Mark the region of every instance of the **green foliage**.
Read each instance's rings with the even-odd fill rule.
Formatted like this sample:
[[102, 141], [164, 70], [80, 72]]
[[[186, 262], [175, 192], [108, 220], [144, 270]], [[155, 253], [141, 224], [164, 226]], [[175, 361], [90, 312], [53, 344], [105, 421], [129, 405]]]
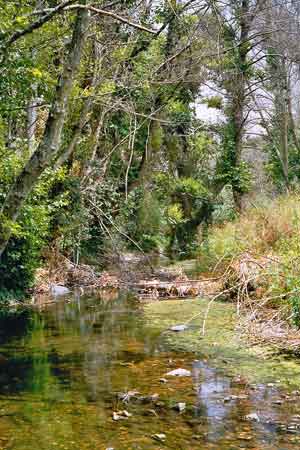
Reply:
[[223, 108], [223, 98], [219, 96], [213, 96], [208, 98], [203, 101], [209, 108], [214, 108], [220, 110], [224, 109]]
[[[279, 191], [284, 192], [286, 188], [286, 180], [282, 169], [282, 165], [278, 156], [278, 149], [279, 145], [278, 143], [280, 139], [277, 131], [273, 130], [273, 142], [266, 144], [265, 149], [268, 155], [268, 161], [265, 166], [266, 167], [266, 171], [270, 176], [274, 184], [278, 189]], [[293, 143], [291, 136], [289, 136], [288, 143], [289, 167], [288, 180], [290, 185], [297, 189], [300, 179], [300, 158], [299, 151]]]
[[[146, 252], [151, 251], [159, 251], [165, 244], [164, 232], [165, 226], [165, 218], [164, 218], [162, 205], [159, 201], [155, 193], [150, 191], [144, 193], [143, 189], [137, 189], [129, 195], [127, 202], [123, 206], [121, 215], [118, 219], [126, 225], [125, 231], [138, 245], [140, 247]], [[137, 247], [131, 242], [127, 243], [131, 249], [137, 250]]]
[[35, 269], [40, 265], [40, 252], [48, 237], [49, 213], [46, 205], [26, 205], [20, 219], [18, 228], [11, 239], [0, 261], [0, 298], [21, 298], [25, 296], [29, 288], [33, 287]]
[[225, 185], [228, 184], [232, 186], [233, 190], [242, 194], [247, 193], [251, 187], [251, 173], [248, 165], [246, 162], [238, 160], [236, 146], [237, 134], [238, 132], [235, 128], [235, 124], [231, 121], [223, 128], [222, 139], [222, 152], [218, 162], [216, 177], [218, 181]]
[[176, 203], [175, 204], [171, 204], [167, 209], [166, 214], [168, 223], [172, 226], [175, 226], [184, 222], [184, 215], [181, 204]]

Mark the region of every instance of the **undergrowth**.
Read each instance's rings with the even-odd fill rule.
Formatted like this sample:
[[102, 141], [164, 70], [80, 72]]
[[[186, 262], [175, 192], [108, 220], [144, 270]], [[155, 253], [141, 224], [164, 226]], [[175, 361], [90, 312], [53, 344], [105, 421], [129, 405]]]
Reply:
[[271, 200], [264, 200], [248, 208], [238, 217], [234, 220], [221, 225], [211, 227], [206, 244], [199, 250], [199, 264], [211, 270], [216, 267], [223, 270], [235, 259], [248, 252], [257, 260], [261, 257], [268, 257], [271, 263], [268, 267], [267, 282], [263, 285], [264, 292], [260, 296], [278, 297], [280, 306], [286, 304], [286, 315], [293, 320], [294, 324], [300, 327], [300, 194], [290, 194]]

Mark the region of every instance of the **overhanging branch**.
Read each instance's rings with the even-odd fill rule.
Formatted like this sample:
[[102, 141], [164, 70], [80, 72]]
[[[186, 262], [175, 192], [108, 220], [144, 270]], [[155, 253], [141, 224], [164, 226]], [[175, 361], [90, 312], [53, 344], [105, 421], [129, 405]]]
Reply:
[[[120, 22], [128, 25], [139, 30], [152, 34], [156, 34], [157, 31], [132, 21], [131, 20], [116, 13], [115, 12], [99, 8], [89, 5], [73, 4], [75, 5], [71, 5], [63, 7], [63, 11], [69, 11], [79, 9], [86, 9], [96, 14], [110, 17]], [[48, 9], [38, 10], [32, 13], [36, 15], [42, 14], [49, 13], [54, 9], [50, 8], [49, 7]]]

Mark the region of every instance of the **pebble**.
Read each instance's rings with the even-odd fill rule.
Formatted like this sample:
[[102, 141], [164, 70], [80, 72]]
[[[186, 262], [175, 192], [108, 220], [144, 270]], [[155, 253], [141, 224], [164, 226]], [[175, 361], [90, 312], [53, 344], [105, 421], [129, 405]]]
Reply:
[[158, 380], [162, 383], [166, 383], [169, 381], [165, 378], [161, 378]]
[[175, 409], [179, 411], [179, 412], [183, 412], [186, 408], [186, 403], [182, 402], [180, 402], [175, 405]]
[[116, 421], [126, 419], [132, 416], [132, 414], [125, 410], [121, 411], [113, 412], [113, 420]]
[[176, 325], [169, 328], [170, 331], [176, 332], [180, 332], [185, 331], [188, 327], [189, 326], [182, 324], [184, 325]]
[[245, 418], [246, 420], [260, 422], [260, 419], [257, 413], [251, 413], [245, 416]]
[[183, 377], [187, 377], [191, 376], [191, 371], [185, 369], [179, 368], [177, 369], [175, 369], [167, 373], [166, 376], [174, 376]]
[[226, 397], [223, 399], [224, 403], [227, 402], [229, 402], [233, 400], [243, 400], [248, 398], [248, 396], [246, 395], [231, 395], [227, 397]]
[[162, 442], [166, 440], [166, 435], [162, 433], [160, 433], [152, 435], [152, 438], [158, 441], [161, 441]]

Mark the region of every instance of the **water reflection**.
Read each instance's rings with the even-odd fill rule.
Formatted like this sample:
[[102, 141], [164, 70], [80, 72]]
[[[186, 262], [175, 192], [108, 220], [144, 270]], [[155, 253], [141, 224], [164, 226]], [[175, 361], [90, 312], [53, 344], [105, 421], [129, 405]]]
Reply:
[[[0, 321], [1, 330], [0, 367], [0, 449], [31, 450], [50, 450], [60, 448], [68, 450], [113, 448], [118, 449], [156, 449], [162, 446], [151, 438], [154, 433], [166, 433], [165, 449], [236, 449], [240, 448], [273, 449], [299, 449], [300, 411], [300, 401], [294, 396], [292, 402], [275, 386], [250, 386], [237, 383], [233, 378], [213, 368], [205, 361], [195, 361], [192, 355], [176, 355], [169, 352], [162, 335], [144, 321], [142, 308], [125, 294], [114, 300], [105, 300], [100, 297], [81, 298], [77, 296], [73, 302], [59, 301], [42, 312], [25, 311]], [[143, 395], [160, 394], [159, 400], [152, 403], [134, 402], [124, 405], [117, 401], [116, 393], [137, 390]], [[192, 368], [192, 378], [173, 379], [164, 384], [160, 380], [164, 374], [175, 367]], [[125, 408], [133, 415], [129, 419], [118, 422], [112, 420], [112, 411]], [[178, 413], [174, 407], [178, 401], [185, 402], [188, 408], [182, 413]], [[249, 414], [252, 419], [245, 419]]]

